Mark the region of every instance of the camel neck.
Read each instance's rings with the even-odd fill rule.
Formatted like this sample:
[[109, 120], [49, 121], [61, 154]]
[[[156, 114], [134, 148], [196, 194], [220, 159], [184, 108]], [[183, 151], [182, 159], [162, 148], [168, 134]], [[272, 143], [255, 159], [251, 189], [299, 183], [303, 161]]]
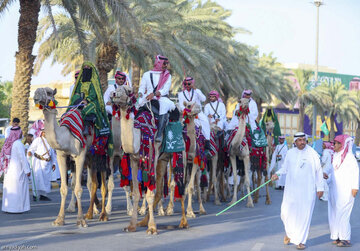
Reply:
[[45, 118], [44, 125], [44, 130], [47, 136], [47, 140], [50, 145], [54, 148], [58, 148], [59, 147], [58, 144], [56, 132], [59, 127], [59, 126], [56, 119], [57, 111], [52, 111], [44, 110], [43, 113]]

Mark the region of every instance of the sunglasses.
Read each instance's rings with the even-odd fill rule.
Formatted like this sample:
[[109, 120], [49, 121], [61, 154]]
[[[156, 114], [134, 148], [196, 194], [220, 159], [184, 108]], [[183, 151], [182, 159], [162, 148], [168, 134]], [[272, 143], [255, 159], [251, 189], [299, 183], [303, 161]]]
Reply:
[[126, 79], [123, 77], [118, 77], [115, 79], [124, 80]]
[[164, 61], [163, 64], [164, 65], [168, 65], [170, 63], [168, 61]]
[[190, 82], [186, 82], [184, 85], [187, 86], [185, 85], [190, 86], [193, 84]]

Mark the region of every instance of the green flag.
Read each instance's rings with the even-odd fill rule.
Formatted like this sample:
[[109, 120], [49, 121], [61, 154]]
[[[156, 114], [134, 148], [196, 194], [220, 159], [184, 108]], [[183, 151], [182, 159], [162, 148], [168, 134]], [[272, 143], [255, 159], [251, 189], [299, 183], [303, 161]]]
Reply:
[[325, 135], [327, 136], [329, 133], [329, 132], [326, 122], [324, 121], [320, 128]]

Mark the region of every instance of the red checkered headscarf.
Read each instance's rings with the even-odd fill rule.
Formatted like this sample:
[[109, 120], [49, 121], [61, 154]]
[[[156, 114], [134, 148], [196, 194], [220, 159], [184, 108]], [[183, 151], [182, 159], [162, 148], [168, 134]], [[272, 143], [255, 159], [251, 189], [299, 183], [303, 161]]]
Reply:
[[10, 131], [10, 134], [8, 138], [6, 138], [6, 139], [0, 154], [0, 177], [4, 171], [5, 174], [10, 160], [12, 146], [14, 142], [22, 137], [22, 131], [20, 127], [12, 127]]

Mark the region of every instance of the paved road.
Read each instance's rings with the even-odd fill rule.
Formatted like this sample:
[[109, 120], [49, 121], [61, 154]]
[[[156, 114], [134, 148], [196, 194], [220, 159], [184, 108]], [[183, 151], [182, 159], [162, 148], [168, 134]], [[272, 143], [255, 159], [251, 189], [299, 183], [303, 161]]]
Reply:
[[[95, 220], [88, 221], [89, 227], [81, 229], [76, 227], [76, 214], [66, 214], [66, 225], [62, 227], [52, 227], [51, 222], [55, 219], [58, 212], [60, 197], [58, 189], [49, 194], [53, 201], [47, 202], [31, 202], [31, 211], [23, 214], [10, 214], [0, 213], [0, 245], [2, 249], [15, 247], [25, 249], [48, 250], [145, 250], [153, 249], [160, 250], [274, 250], [296, 250], [294, 245], [284, 246], [282, 241], [284, 234], [283, 226], [280, 217], [280, 206], [283, 192], [271, 189], [272, 205], [265, 205], [265, 198], [261, 197], [259, 204], [250, 209], [245, 207], [245, 202], [241, 202], [230, 210], [216, 218], [215, 214], [227, 206], [216, 206], [212, 203], [206, 203], [205, 207], [208, 214], [204, 216], [199, 216], [195, 219], [189, 219], [190, 228], [186, 230], [174, 229], [169, 231], [168, 226], [177, 226], [180, 220], [180, 202], [176, 203], [175, 216], [156, 217], [159, 230], [159, 234], [154, 236], [147, 236], [145, 228], [138, 228], [137, 233], [126, 233], [121, 230], [128, 225], [129, 218], [126, 214], [124, 191], [118, 187], [114, 191], [113, 212], [108, 222], [99, 222]], [[308, 250], [338, 250], [339, 248], [330, 244], [327, 216], [327, 202], [317, 201], [314, 212], [308, 242]], [[345, 250], [360, 250], [360, 201], [359, 196], [356, 201], [352, 215], [352, 237], [353, 247]], [[84, 188], [84, 205], [88, 206], [89, 196]], [[198, 210], [197, 202], [193, 210]], [[264, 197], [264, 191], [260, 192]]]

